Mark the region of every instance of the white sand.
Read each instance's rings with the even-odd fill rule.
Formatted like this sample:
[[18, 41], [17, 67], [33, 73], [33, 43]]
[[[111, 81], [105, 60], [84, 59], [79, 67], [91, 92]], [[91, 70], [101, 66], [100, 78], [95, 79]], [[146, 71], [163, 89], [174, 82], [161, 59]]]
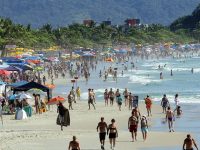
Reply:
[[[183, 140], [187, 133], [176, 133], [178, 132], [170, 133], [168, 131], [167, 124], [165, 124], [166, 130], [162, 132], [153, 132], [150, 127], [147, 140], [143, 143], [142, 136], [141, 132], [139, 128], [138, 135], [138, 142], [131, 142], [131, 135], [127, 128], [127, 122], [130, 115], [130, 111], [127, 108], [123, 107], [121, 113], [115, 103], [114, 107], [105, 107], [103, 102], [98, 102], [96, 105], [97, 109], [95, 110], [91, 109], [89, 112], [86, 100], [85, 102], [80, 102], [80, 101], [76, 104], [74, 104], [74, 110], [70, 111], [71, 119], [71, 127], [65, 127], [64, 131], [60, 131], [60, 126], [56, 126], [56, 119], [57, 115], [56, 110], [56, 106], [50, 111], [46, 113], [39, 115], [35, 115], [27, 120], [18, 121], [14, 120], [14, 116], [4, 116], [4, 124], [3, 128], [0, 124], [0, 150], [62, 150], [66, 150], [68, 146], [69, 141], [71, 140], [73, 135], [76, 135], [80, 143], [81, 149], [88, 150], [96, 150], [100, 149], [100, 145], [96, 128], [101, 116], [105, 116], [105, 121], [109, 124], [111, 119], [115, 117], [117, 128], [118, 126], [119, 137], [116, 144], [116, 150], [137, 150], [142, 148], [155, 147], [168, 147], [179, 146], [181, 150]], [[153, 110], [153, 117], [149, 118], [150, 123], [153, 125], [152, 120], [155, 118], [163, 118], [165, 114], [159, 113], [162, 111], [160, 107], [154, 105]], [[140, 110], [142, 114], [146, 114], [146, 110], [143, 104], [140, 104]], [[106, 143], [105, 148], [110, 150], [110, 146], [108, 141], [108, 137], [106, 137]], [[67, 102], [65, 105], [67, 106]]]

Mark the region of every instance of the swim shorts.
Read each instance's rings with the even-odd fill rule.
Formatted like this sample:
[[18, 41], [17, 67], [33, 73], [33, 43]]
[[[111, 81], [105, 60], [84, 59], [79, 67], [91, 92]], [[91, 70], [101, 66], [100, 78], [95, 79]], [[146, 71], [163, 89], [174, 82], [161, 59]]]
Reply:
[[142, 127], [141, 130], [143, 132], [148, 132], [148, 128], [146, 127]]
[[106, 134], [106, 132], [102, 133], [99, 133], [99, 139], [101, 140], [105, 140]]
[[137, 132], [137, 125], [130, 125], [129, 130], [130, 132], [134, 132], [132, 131]]

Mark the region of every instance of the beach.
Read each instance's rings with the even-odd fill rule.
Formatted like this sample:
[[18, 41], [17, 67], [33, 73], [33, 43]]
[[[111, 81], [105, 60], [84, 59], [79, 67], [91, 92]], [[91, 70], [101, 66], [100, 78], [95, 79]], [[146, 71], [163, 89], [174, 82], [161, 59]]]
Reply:
[[[57, 116], [56, 110], [56, 106], [53, 106], [52, 110], [46, 113], [35, 115], [27, 120], [22, 120], [20, 121], [14, 120], [13, 116], [4, 116], [4, 126], [0, 128], [1, 136], [1, 150], [43, 150], [47, 149], [54, 150], [56, 149], [63, 150], [67, 149], [68, 144], [71, 139], [73, 135], [76, 135], [82, 149], [89, 150], [93, 150], [100, 149], [100, 145], [97, 130], [96, 132], [96, 127], [99, 121], [100, 121], [100, 117], [104, 116], [106, 122], [109, 124], [111, 119], [114, 118], [116, 119], [116, 124], [118, 128], [119, 136], [117, 140], [116, 146], [116, 150], [124, 149], [128, 150], [133, 148], [139, 150], [144, 148], [163, 147], [177, 147], [177, 146], [181, 148], [183, 140], [185, 137], [186, 133], [182, 132], [178, 132], [170, 133], [168, 131], [167, 124], [165, 125], [166, 129], [165, 131], [152, 131], [152, 127], [154, 126], [153, 119], [159, 119], [165, 115], [160, 112], [162, 111], [160, 107], [156, 105], [153, 106], [153, 116], [148, 119], [151, 125], [150, 126], [147, 140], [143, 143], [141, 131], [139, 127], [138, 136], [138, 141], [134, 142], [131, 142], [131, 135], [127, 128], [127, 121], [130, 116], [131, 112], [128, 108], [124, 108], [120, 112], [115, 104], [112, 108], [111, 106], [105, 107], [103, 102], [97, 102], [96, 107], [98, 109], [88, 111], [87, 102], [77, 102], [77, 104], [74, 104], [74, 110], [70, 111], [71, 119], [71, 124], [69, 127], [65, 127], [64, 131], [60, 131], [60, 126], [57, 126], [55, 121]], [[146, 110], [144, 104], [140, 104], [139, 107], [141, 114], [146, 114]], [[106, 141], [105, 148], [107, 149], [110, 148], [107, 136]]]
[[[199, 118], [199, 106], [197, 105], [199, 102], [198, 87], [199, 73], [200, 68], [197, 68], [199, 63], [199, 58], [192, 59], [188, 59], [188, 65], [179, 60], [165, 59], [155, 61], [147, 60], [146, 61], [140, 60], [136, 63], [137, 69], [129, 69], [125, 71], [123, 76], [119, 74], [117, 82], [110, 77], [105, 81], [98, 77], [99, 69], [102, 69], [105, 64], [106, 68], [110, 66], [114, 67], [118, 66], [119, 72], [124, 69], [122, 64], [109, 63], [99, 64], [96, 71], [91, 71], [91, 76], [87, 84], [83, 78], [79, 78], [75, 88], [80, 85], [81, 91], [81, 100], [74, 104], [73, 105], [74, 110], [70, 110], [71, 125], [67, 127], [64, 127], [64, 131], [60, 131], [60, 126], [56, 125], [57, 111], [57, 106], [53, 105], [50, 110], [42, 114], [35, 114], [26, 120], [14, 120], [14, 115], [3, 115], [4, 125], [0, 125], [0, 150], [55, 150], [66, 150], [70, 141], [72, 140], [72, 136], [76, 136], [82, 149], [87, 150], [96, 150], [100, 149], [100, 145], [98, 132], [96, 130], [97, 125], [101, 117], [104, 117], [107, 124], [110, 124], [111, 119], [114, 118], [118, 129], [119, 136], [117, 139], [115, 150], [129, 150], [133, 149], [138, 150], [150, 150], [154, 149], [159, 150], [164, 150], [168, 149], [177, 150], [182, 149], [183, 140], [186, 138], [186, 134], [190, 133], [198, 142], [200, 138], [198, 130], [200, 126], [198, 122]], [[146, 108], [143, 99], [148, 93], [153, 100], [152, 116], [147, 118], [150, 125], [147, 140], [143, 142], [140, 126], [138, 128], [138, 140], [134, 142], [131, 142], [131, 134], [128, 130], [128, 119], [131, 115], [131, 111], [122, 104], [122, 111], [119, 111], [116, 103], [112, 106], [105, 106], [103, 98], [103, 93], [105, 89], [113, 88], [115, 90], [119, 87], [121, 94], [126, 87], [132, 92], [139, 96], [139, 109], [142, 115], [147, 115]], [[165, 116], [162, 112], [162, 108], [160, 105], [160, 101], [164, 93], [166, 93], [169, 99], [172, 108], [174, 108], [174, 100], [173, 98], [177, 91], [180, 95], [180, 98], [183, 114], [180, 118], [176, 118], [175, 125], [175, 132], [169, 132], [167, 123], [163, 123]], [[66, 98], [73, 84], [69, 81], [71, 80], [67, 75], [67, 78], [59, 78], [55, 80], [56, 87], [53, 91], [53, 96], [62, 96]], [[87, 92], [88, 88], [94, 88], [96, 95], [96, 110], [88, 110], [87, 97]], [[157, 69], [158, 64], [162, 65], [167, 64], [165, 68], [163, 68], [164, 79], [160, 81], [159, 76], [160, 70]], [[106, 137], [105, 149], [110, 149], [109, 139]], [[195, 65], [195, 74], [190, 74], [190, 69], [194, 63]], [[174, 77], [170, 76], [170, 69], [174, 67]], [[66, 102], [63, 104], [68, 108], [68, 103]], [[194, 80], [191, 81], [191, 75]], [[51, 83], [49, 79], [47, 83]]]

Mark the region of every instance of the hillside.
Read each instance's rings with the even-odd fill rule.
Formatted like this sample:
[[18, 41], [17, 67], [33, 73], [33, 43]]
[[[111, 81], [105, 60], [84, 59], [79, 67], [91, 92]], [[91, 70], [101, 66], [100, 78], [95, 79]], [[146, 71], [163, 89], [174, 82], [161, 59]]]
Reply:
[[169, 25], [173, 21], [179, 17], [187, 15], [191, 13], [198, 4], [200, 0], [122, 0], [61, 0], [0, 0], [0, 16], [4, 17], [8, 17], [16, 23], [25, 24], [30, 24], [34, 27], [42, 26], [43, 24], [50, 23], [55, 27], [60, 26], [64, 26], [75, 22], [80, 23], [84, 19], [89, 19], [91, 18], [99, 22], [106, 20], [109, 18], [113, 21], [114, 24], [122, 24], [125, 19], [129, 17], [133, 17], [141, 19], [142, 23], [159, 23], [165, 25]]
[[200, 3], [199, 6], [193, 11], [191, 15], [185, 16], [178, 19], [173, 22], [170, 27], [172, 30], [185, 29], [192, 31], [193, 30], [200, 29]]

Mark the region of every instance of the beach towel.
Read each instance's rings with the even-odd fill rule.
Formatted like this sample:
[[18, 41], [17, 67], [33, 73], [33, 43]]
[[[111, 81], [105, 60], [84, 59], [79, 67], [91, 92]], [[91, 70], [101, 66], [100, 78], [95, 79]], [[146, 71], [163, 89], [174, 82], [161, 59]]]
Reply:
[[[65, 127], [70, 126], [70, 115], [68, 109], [66, 109], [64, 117], [64, 121], [63, 126], [67, 126]], [[56, 125], [61, 125], [59, 116], [58, 114], [56, 122], [58, 124]]]

